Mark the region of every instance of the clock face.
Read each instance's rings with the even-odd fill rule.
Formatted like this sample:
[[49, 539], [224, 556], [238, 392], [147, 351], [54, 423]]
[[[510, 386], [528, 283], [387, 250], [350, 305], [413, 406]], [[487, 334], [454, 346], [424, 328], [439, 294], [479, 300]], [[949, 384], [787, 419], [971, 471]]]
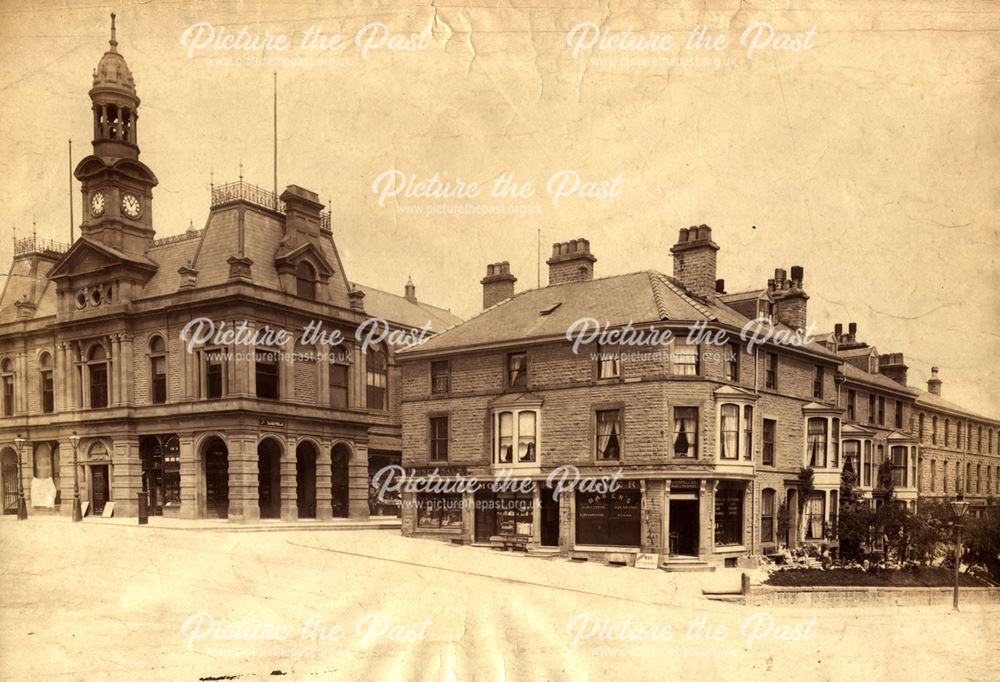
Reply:
[[96, 192], [92, 195], [90, 205], [92, 214], [95, 216], [99, 216], [103, 214], [105, 209], [105, 198], [103, 192]]
[[125, 194], [122, 198], [122, 211], [128, 216], [132, 218], [138, 218], [141, 213], [141, 204], [139, 199], [135, 196], [131, 194]]

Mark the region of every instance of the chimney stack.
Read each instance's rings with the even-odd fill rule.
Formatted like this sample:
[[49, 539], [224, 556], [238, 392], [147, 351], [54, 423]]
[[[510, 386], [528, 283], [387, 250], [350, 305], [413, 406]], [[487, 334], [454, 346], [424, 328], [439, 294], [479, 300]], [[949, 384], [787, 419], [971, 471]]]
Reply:
[[904, 357], [902, 353], [891, 353], [887, 354], [882, 354], [879, 358], [879, 372], [896, 382], [904, 386], [907, 386], [907, 372], [908, 368], [904, 361]]
[[416, 303], [417, 299], [415, 293], [415, 286], [412, 281], [412, 277], [408, 277], [408, 280], [405, 286], [405, 298], [412, 303]]
[[712, 300], [715, 292], [716, 270], [716, 253], [720, 247], [712, 241], [712, 232], [710, 227], [704, 224], [680, 229], [678, 241], [670, 250], [673, 255], [673, 275], [689, 293], [706, 300]]
[[510, 273], [509, 262], [505, 261], [487, 265], [487, 274], [481, 281], [483, 288], [483, 310], [489, 308], [501, 302], [514, 296], [514, 285], [517, 279], [514, 275]]
[[934, 395], [941, 396], [941, 386], [942, 382], [938, 377], [939, 368], [935, 366], [931, 368], [931, 378], [927, 381], [928, 391]]
[[552, 256], [546, 261], [549, 267], [549, 286], [565, 283], [589, 281], [593, 280], [593, 264], [597, 258], [591, 254], [589, 240], [581, 238], [565, 242], [553, 244]]
[[775, 301], [778, 321], [794, 329], [804, 329], [807, 324], [807, 306], [808, 296], [803, 289], [804, 271], [803, 266], [792, 266], [791, 271], [791, 277], [787, 276], [786, 269], [776, 267], [773, 279], [768, 279], [768, 292]]

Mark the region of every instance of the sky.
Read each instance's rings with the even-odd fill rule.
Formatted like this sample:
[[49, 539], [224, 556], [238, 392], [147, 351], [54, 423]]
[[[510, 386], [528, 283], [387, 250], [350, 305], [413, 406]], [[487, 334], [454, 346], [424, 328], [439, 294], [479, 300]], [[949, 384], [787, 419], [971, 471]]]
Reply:
[[[883, 352], [904, 352], [912, 385], [924, 386], [932, 365], [940, 367], [944, 398], [1000, 418], [1000, 232], [998, 218], [1000, 163], [1000, 5], [977, 2], [686, 2], [659, 9], [642, 4], [549, 0], [545, 3], [380, 2], [378, 10], [361, 5], [302, 2], [0, 2], [0, 262], [12, 257], [11, 230], [68, 241], [70, 196], [67, 139], [73, 139], [73, 165], [90, 152], [90, 74], [108, 45], [110, 11], [117, 12], [119, 49], [133, 71], [140, 100], [138, 135], [142, 159], [159, 178], [152, 209], [158, 237], [205, 225], [212, 184], [244, 180], [272, 187], [272, 73], [277, 71], [278, 185], [296, 184], [317, 192], [332, 209], [334, 236], [351, 280], [399, 293], [411, 276], [419, 298], [467, 317], [479, 311], [486, 264], [508, 259], [520, 289], [534, 287], [554, 241], [589, 238], [598, 277], [649, 269], [672, 272], [670, 249], [681, 227], [708, 223], [719, 246], [718, 273], [730, 292], [764, 287], [776, 267], [804, 266], [810, 318], [821, 332], [854, 321], [861, 337]], [[435, 176], [453, 192], [476, 196], [421, 197]], [[342, 37], [329, 51], [302, 44], [317, 33]], [[224, 43], [244, 29], [253, 51]], [[73, 181], [74, 218], [80, 220], [79, 184]], [[703, 28], [702, 45], [688, 41]]]

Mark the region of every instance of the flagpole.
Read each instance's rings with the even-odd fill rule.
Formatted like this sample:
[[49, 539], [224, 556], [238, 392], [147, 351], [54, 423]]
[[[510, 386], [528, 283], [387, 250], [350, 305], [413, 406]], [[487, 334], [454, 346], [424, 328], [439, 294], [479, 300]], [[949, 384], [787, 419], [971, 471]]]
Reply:
[[276, 198], [278, 195], [277, 190], [278, 186], [277, 179], [277, 105], [276, 82], [276, 69], [273, 73], [273, 190]]
[[69, 138], [68, 143], [69, 154], [68, 158], [69, 166], [69, 193], [70, 215], [70, 245], [72, 245], [75, 240], [74, 231], [74, 225], [75, 221], [74, 216], [73, 180], [72, 165], [72, 140]]

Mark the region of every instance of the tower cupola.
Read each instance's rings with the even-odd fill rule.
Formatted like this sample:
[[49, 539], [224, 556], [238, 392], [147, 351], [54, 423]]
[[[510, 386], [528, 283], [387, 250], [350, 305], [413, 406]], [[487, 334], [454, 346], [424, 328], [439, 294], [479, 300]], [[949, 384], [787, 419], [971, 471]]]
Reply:
[[137, 95], [133, 76], [124, 58], [117, 50], [115, 14], [111, 13], [111, 35], [108, 48], [93, 73], [93, 83], [89, 95], [92, 101], [94, 128], [94, 151], [96, 155], [113, 158], [137, 158], [139, 152], [137, 144], [137, 112], [140, 101]]

